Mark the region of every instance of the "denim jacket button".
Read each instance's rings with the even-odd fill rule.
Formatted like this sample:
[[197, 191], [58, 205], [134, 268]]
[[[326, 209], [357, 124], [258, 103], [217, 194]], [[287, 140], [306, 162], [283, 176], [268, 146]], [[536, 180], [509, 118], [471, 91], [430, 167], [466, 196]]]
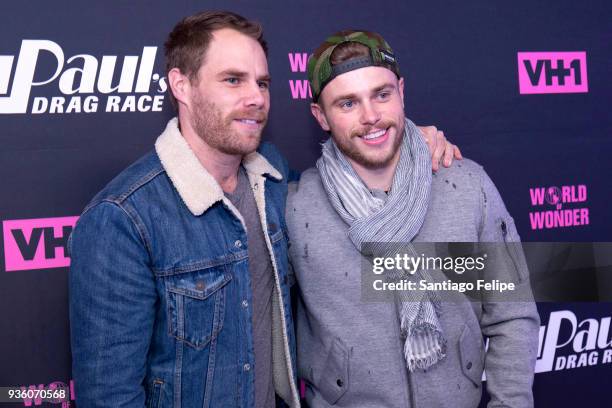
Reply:
[[236, 248], [240, 248], [242, 246], [242, 242], [240, 240], [236, 240], [234, 244], [234, 245]]
[[249, 363], [245, 363], [243, 367], [244, 371], [249, 371], [251, 367]]
[[243, 300], [242, 302], [242, 306], [243, 308], [247, 308], [248, 306], [248, 302], [247, 300]]
[[199, 290], [204, 290], [205, 288], [205, 283], [203, 281], [200, 281], [196, 282], [196, 289]]

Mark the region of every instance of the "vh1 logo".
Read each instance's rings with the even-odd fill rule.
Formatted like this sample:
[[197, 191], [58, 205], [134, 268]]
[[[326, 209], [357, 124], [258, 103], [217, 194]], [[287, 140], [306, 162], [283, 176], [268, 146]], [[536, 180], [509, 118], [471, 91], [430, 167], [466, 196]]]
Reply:
[[70, 265], [70, 259], [67, 252], [68, 239], [79, 217], [62, 217], [3, 221], [4, 252], [5, 258], [5, 268], [7, 272], [14, 271], [66, 267]]
[[586, 57], [586, 52], [518, 52], [518, 65], [519, 87], [520, 94], [578, 93], [588, 93], [588, 87]]

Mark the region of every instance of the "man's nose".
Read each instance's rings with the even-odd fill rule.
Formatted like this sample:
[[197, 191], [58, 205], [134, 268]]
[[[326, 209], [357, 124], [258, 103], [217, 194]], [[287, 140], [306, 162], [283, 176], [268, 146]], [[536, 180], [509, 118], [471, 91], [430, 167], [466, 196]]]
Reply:
[[250, 84], [245, 91], [245, 105], [252, 107], [264, 107], [266, 99], [266, 94], [265, 96], [266, 91], [261, 87], [259, 83], [255, 82]]
[[382, 117], [374, 105], [368, 101], [362, 104], [361, 109], [361, 123], [365, 125], [375, 125], [380, 119]]

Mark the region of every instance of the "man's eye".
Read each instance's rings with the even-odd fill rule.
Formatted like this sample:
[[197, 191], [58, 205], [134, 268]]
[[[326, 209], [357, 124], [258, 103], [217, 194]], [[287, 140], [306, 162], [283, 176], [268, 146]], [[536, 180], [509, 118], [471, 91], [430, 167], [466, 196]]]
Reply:
[[269, 83], [265, 81], [260, 81], [258, 84], [261, 89], [265, 90], [269, 89]]
[[235, 85], [239, 84], [240, 81], [239, 78], [233, 77], [229, 77], [224, 80], [230, 84]]
[[390, 94], [391, 93], [387, 91], [383, 91], [378, 94], [379, 99], [380, 99], [384, 100], [389, 98]]
[[354, 102], [350, 100], [349, 100], [341, 103], [341, 108], [349, 109], [353, 107], [354, 106]]

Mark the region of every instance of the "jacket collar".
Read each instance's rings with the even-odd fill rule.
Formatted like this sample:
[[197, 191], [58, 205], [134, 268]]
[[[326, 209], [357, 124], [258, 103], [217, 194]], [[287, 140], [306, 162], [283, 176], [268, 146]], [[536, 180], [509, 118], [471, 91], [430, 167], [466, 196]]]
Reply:
[[[155, 149], [163, 167], [168, 175], [173, 185], [188, 208], [195, 217], [201, 215], [215, 203], [224, 199], [224, 193], [220, 186], [214, 178], [201, 164], [180, 132], [178, 125], [178, 119], [175, 117], [169, 121], [164, 131], [157, 139], [155, 143]], [[257, 151], [244, 156], [242, 163], [249, 175], [261, 176], [268, 175], [277, 180], [282, 180], [282, 175]]]

